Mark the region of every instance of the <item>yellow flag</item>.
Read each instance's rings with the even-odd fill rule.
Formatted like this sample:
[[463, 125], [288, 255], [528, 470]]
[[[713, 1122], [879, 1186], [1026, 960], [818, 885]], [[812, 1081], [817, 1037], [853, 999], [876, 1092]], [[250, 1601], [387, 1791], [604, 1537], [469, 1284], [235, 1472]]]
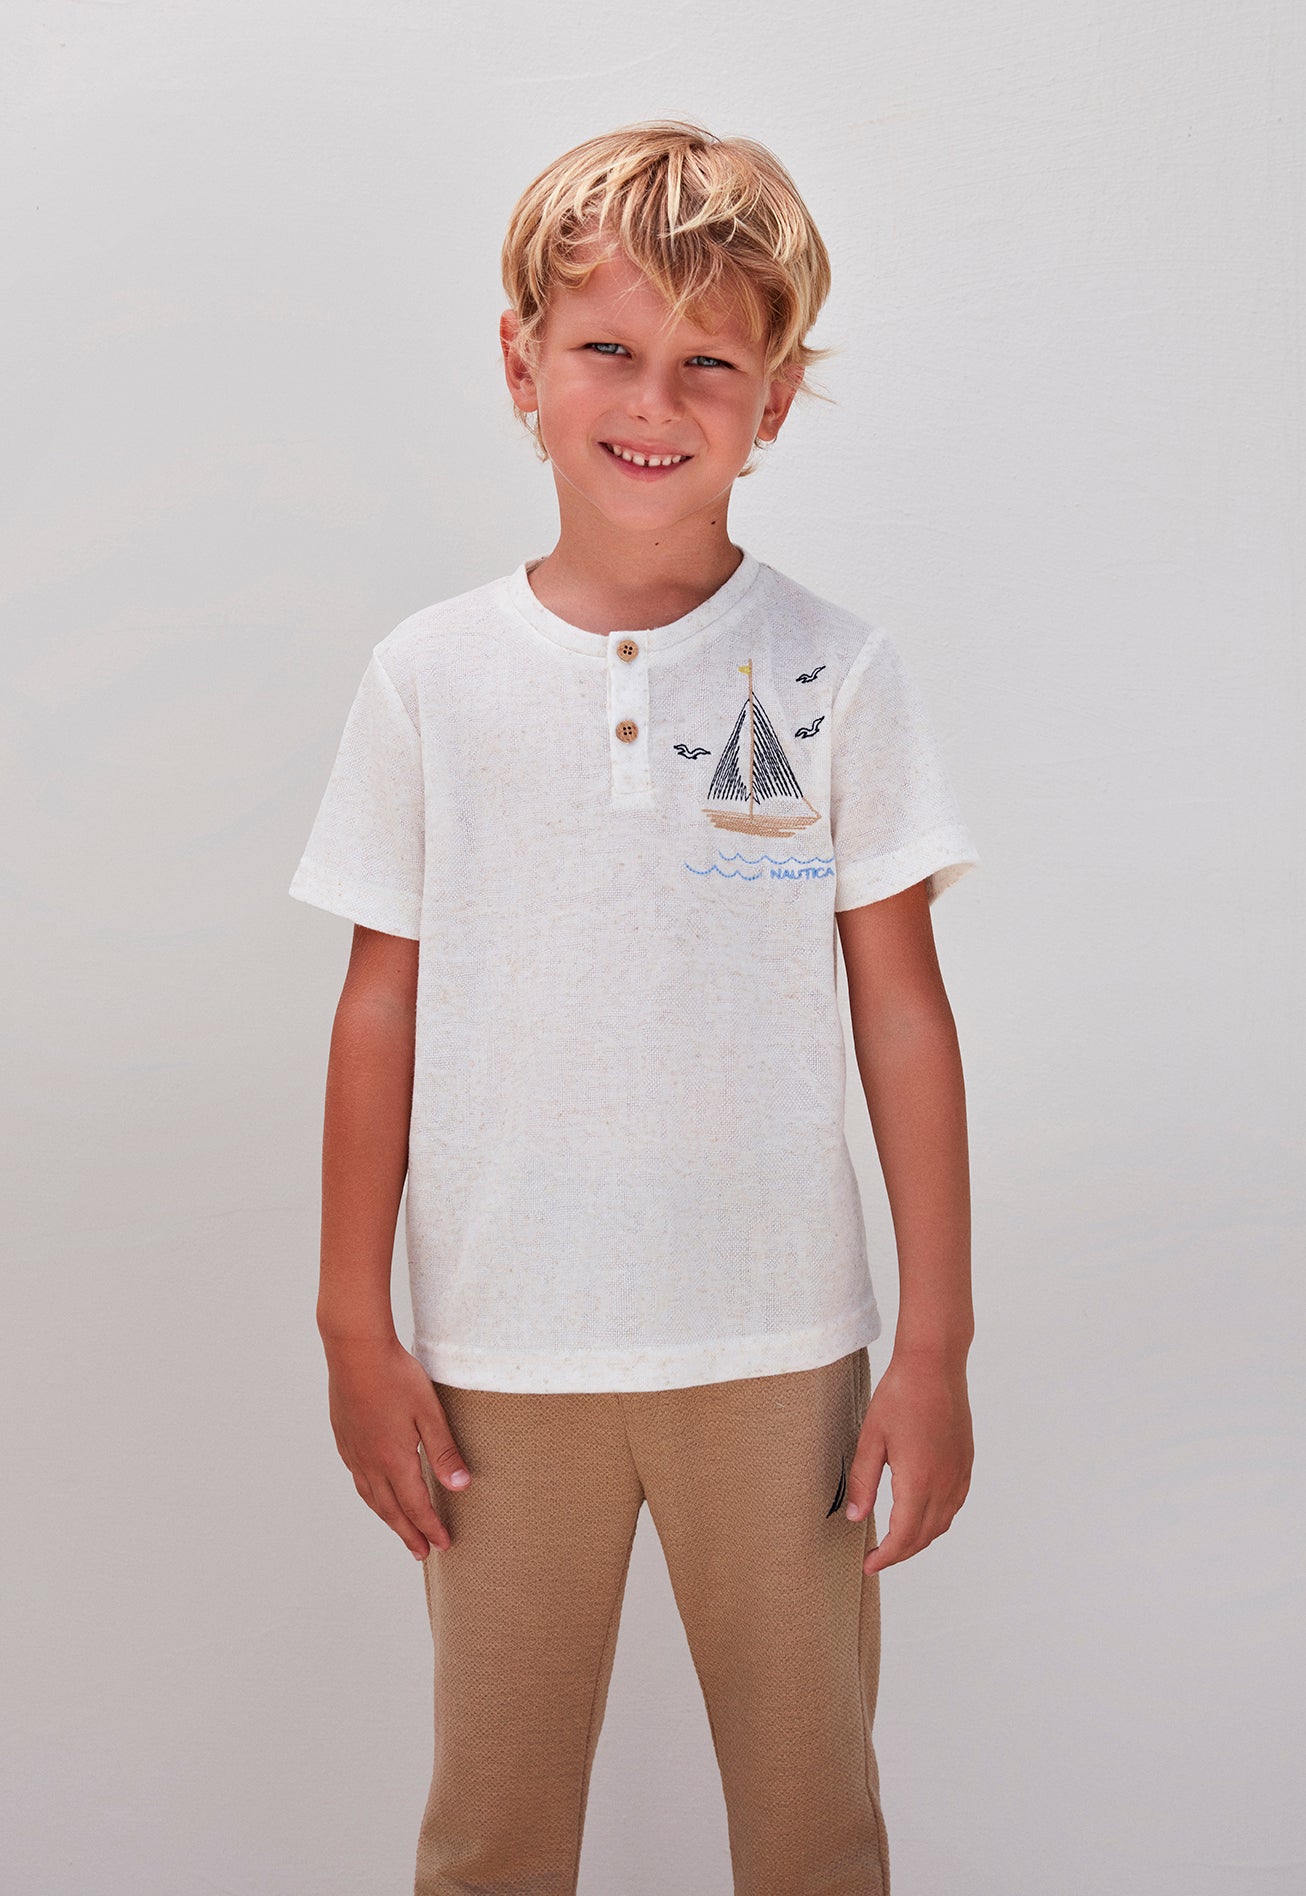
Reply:
[[751, 660], [747, 663], [738, 665], [737, 669], [743, 672], [751, 672]]

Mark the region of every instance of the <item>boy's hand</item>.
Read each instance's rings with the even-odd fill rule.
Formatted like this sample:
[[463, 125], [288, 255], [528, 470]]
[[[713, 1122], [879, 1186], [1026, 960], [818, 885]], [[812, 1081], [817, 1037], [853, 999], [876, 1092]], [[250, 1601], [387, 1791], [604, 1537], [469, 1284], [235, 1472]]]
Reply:
[[875, 1387], [868, 1404], [848, 1481], [850, 1500], [845, 1513], [851, 1519], [863, 1519], [874, 1503], [886, 1461], [891, 1469], [892, 1501], [888, 1531], [862, 1563], [867, 1574], [912, 1557], [947, 1530], [969, 1491], [974, 1449], [964, 1363], [929, 1355], [899, 1357], [894, 1355]]
[[451, 1489], [464, 1489], [471, 1478], [450, 1429], [441, 1403], [422, 1365], [394, 1338], [382, 1341], [333, 1340], [327, 1344], [330, 1420], [339, 1452], [351, 1472], [360, 1497], [395, 1531], [418, 1560], [424, 1560], [433, 1547], [448, 1549], [452, 1538], [433, 1507], [417, 1455], [419, 1438], [436, 1479]]

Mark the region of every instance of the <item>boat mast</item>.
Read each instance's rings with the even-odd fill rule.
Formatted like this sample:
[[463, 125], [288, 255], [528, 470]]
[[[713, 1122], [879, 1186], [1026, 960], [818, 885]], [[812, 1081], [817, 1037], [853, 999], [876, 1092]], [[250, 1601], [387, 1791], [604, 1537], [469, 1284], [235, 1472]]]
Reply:
[[749, 739], [748, 785], [749, 789], [749, 813], [751, 818], [753, 813], [754, 803], [753, 780], [754, 748], [753, 687], [752, 661], [751, 657], [747, 665], [748, 685]]

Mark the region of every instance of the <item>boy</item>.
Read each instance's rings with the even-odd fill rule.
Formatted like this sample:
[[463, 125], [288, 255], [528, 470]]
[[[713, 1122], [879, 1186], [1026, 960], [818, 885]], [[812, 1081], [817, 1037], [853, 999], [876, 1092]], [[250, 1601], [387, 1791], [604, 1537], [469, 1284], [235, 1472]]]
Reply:
[[[423, 1563], [436, 1662], [436, 1764], [418, 1844], [415, 1892], [572, 1892], [637, 1513], [648, 1500], [702, 1685], [724, 1786], [736, 1896], [885, 1896], [890, 1865], [871, 1730], [879, 1674], [879, 1573], [943, 1533], [967, 1493], [973, 1451], [965, 1369], [972, 1332], [965, 1100], [955, 1029], [934, 953], [929, 904], [976, 859], [912, 682], [886, 634], [785, 577], [728, 538], [727, 505], [752, 447], [774, 442], [816, 351], [804, 341], [830, 286], [827, 251], [790, 177], [763, 146], [660, 120], [591, 140], [551, 164], [517, 203], [503, 250], [507, 387], [554, 472], [561, 531], [549, 555], [408, 618], [373, 648], [292, 893], [356, 923], [326, 1081], [319, 1327], [328, 1360], [332, 1430], [361, 1495]], [[866, 1345], [881, 1333], [845, 1132], [845, 1049], [836, 992], [836, 935], [842, 943], [856, 1050], [893, 1213], [902, 1289], [893, 1354], [872, 1397]], [[393, 1330], [388, 1276], [404, 1178], [415, 1342], [409, 1354]], [[873, 1504], [886, 1462], [894, 1485], [889, 1529], [877, 1546]]]

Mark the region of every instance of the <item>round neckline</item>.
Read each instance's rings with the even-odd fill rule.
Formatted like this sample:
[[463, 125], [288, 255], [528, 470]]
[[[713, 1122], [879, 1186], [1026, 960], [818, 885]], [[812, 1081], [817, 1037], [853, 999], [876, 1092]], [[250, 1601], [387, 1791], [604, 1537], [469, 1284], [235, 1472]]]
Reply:
[[762, 564], [748, 549], [741, 547], [741, 561], [723, 584], [696, 607], [674, 621], [655, 627], [618, 628], [609, 633], [596, 633], [573, 625], [544, 605], [529, 584], [528, 574], [545, 556], [525, 559], [501, 582], [511, 603], [536, 630], [568, 649], [605, 659], [612, 642], [628, 636], [638, 639], [648, 652], [662, 651], [696, 634], [737, 607], [756, 579]]

